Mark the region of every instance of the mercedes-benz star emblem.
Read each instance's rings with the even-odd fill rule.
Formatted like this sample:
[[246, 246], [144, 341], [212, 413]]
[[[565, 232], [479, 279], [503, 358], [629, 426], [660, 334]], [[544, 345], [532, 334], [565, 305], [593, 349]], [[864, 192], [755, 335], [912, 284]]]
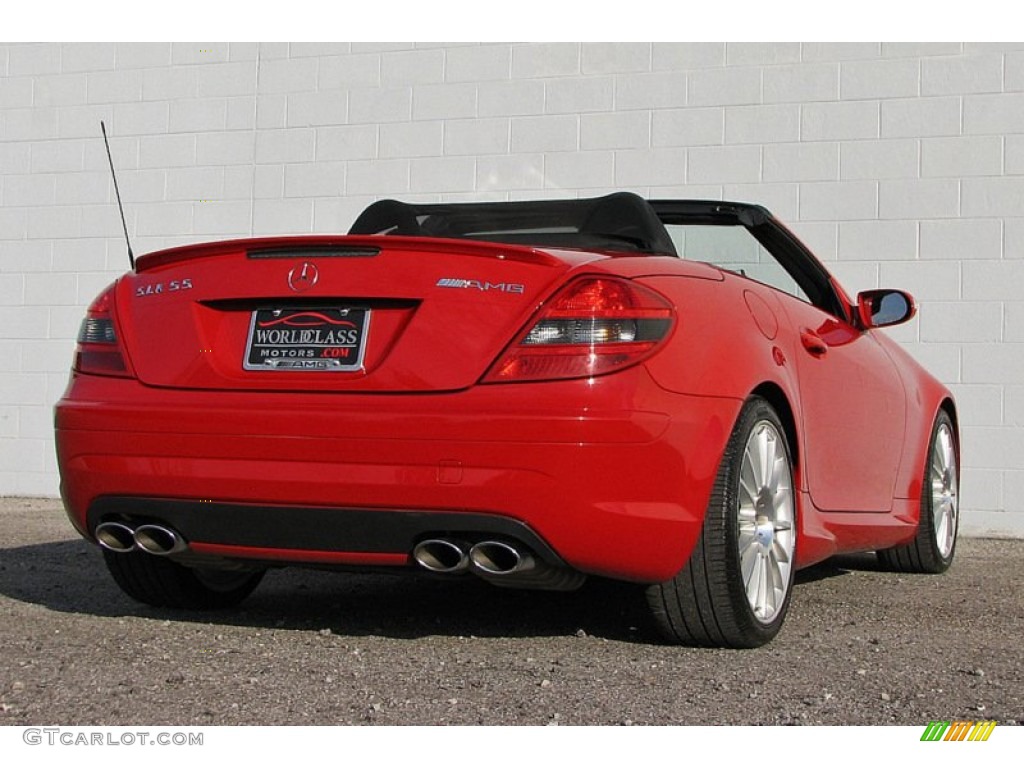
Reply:
[[319, 273], [317, 267], [313, 264], [309, 262], [305, 262], [298, 266], [293, 268], [288, 275], [288, 284], [291, 289], [296, 292], [303, 292], [317, 284], [319, 277]]

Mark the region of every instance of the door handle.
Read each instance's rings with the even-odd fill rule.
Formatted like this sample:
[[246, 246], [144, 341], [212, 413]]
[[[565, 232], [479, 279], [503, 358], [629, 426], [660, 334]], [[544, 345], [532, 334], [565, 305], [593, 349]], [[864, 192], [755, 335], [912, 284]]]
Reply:
[[806, 328], [801, 330], [800, 337], [801, 342], [804, 347], [812, 356], [821, 357], [827, 353], [828, 347], [824, 340], [818, 334], [811, 330]]

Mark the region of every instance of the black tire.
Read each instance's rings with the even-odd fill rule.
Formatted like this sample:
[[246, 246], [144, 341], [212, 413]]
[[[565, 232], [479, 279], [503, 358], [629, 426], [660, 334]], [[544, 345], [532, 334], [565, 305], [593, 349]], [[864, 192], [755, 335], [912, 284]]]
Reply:
[[121, 590], [137, 601], [156, 607], [202, 610], [219, 609], [235, 606], [247, 597], [261, 581], [265, 571], [235, 571], [196, 569], [183, 566], [169, 559], [137, 551], [118, 553], [104, 550], [103, 554], [108, 569]]
[[919, 522], [914, 539], [906, 544], [877, 552], [878, 559], [886, 568], [897, 572], [938, 574], [947, 570], [954, 559], [959, 520], [958, 478], [959, 470], [959, 449], [956, 429], [948, 413], [942, 409], [936, 418], [929, 441], [922, 480]]
[[[797, 528], [792, 463], [785, 430], [774, 408], [761, 397], [753, 397], [745, 403], [723, 455], [703, 523], [702, 533], [687, 564], [673, 579], [647, 588], [648, 605], [658, 629], [671, 642], [694, 646], [744, 648], [759, 647], [774, 638], [784, 622], [792, 591]], [[765, 440], [765, 451], [783, 463], [763, 487], [755, 476], [744, 472], [744, 460], [752, 440]], [[748, 597], [740, 548], [747, 554], [749, 578], [765, 579], [765, 604], [759, 606], [759, 616]], [[759, 487], [756, 501], [750, 493], [751, 478]], [[779, 570], [772, 569], [777, 549], [779, 553]], [[747, 489], [741, 488], [741, 474], [745, 478]], [[776, 596], [775, 579], [781, 594]], [[775, 492], [767, 487], [775, 482]]]

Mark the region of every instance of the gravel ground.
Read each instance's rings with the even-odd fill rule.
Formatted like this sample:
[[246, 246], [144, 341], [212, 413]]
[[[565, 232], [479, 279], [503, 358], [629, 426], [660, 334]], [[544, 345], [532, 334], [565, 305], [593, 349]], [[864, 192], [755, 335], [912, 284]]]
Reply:
[[462, 724], [896, 724], [922, 726], [930, 720], [995, 720], [1004, 725], [1024, 721], [1024, 656], [1020, 651], [1024, 599], [1018, 576], [1024, 541], [962, 539], [953, 569], [939, 577], [883, 573], [870, 555], [838, 559], [800, 573], [786, 626], [774, 643], [755, 651], [697, 650], [661, 645], [644, 626], [634, 587], [594, 580], [574, 594], [501, 591], [473, 579], [445, 581], [422, 577], [354, 575], [292, 569], [272, 572], [241, 608], [230, 612], [184, 613], [142, 607], [121, 594], [107, 574], [98, 550], [74, 535], [56, 500], [1, 499], [0, 509], [0, 725]]

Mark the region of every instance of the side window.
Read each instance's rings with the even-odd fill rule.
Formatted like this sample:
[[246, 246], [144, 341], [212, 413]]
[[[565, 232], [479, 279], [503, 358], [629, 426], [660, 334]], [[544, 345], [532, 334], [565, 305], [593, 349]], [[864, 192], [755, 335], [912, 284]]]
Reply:
[[774, 288], [809, 303], [809, 297], [771, 253], [742, 226], [726, 226], [703, 224], [667, 224], [666, 227], [681, 258], [709, 263], [722, 269], [734, 272]]

